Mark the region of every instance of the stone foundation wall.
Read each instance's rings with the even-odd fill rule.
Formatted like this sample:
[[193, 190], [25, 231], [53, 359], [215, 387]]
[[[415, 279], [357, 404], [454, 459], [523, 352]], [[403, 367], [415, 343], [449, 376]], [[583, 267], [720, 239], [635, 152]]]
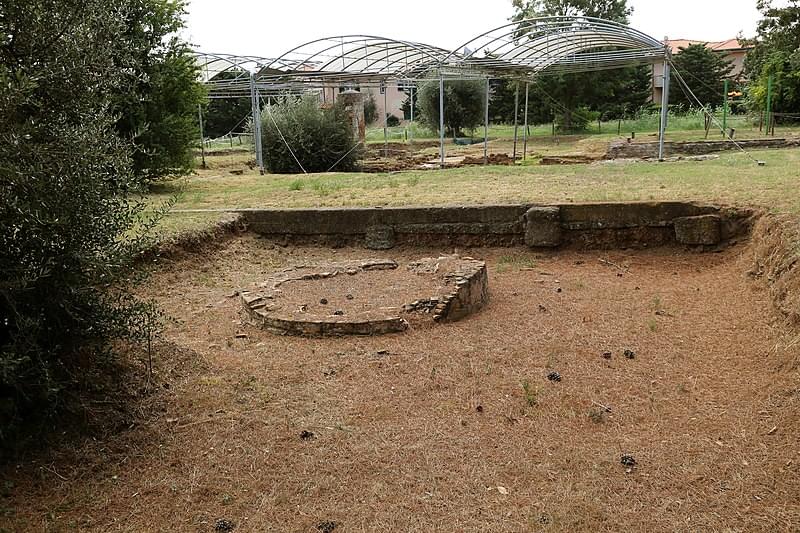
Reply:
[[281, 335], [312, 337], [363, 336], [375, 336], [406, 331], [410, 326], [405, 320], [399, 317], [391, 317], [382, 319], [358, 321], [334, 322], [320, 319], [312, 320], [290, 320], [283, 318], [269, 316], [265, 313], [256, 311], [255, 316], [263, 329]]
[[628, 203], [540, 205], [527, 204], [499, 206], [403, 208], [305, 209], [241, 210], [250, 230], [284, 243], [311, 243], [334, 246], [363, 245], [370, 249], [385, 250], [400, 245], [425, 246], [513, 246], [525, 244], [533, 248], [552, 248], [566, 246], [576, 248], [601, 248], [605, 249], [682, 244], [696, 246], [714, 246], [748, 235], [756, 215], [753, 211], [682, 202], [638, 202]]
[[471, 265], [453, 276], [455, 283], [454, 291], [445, 297], [436, 307], [434, 313], [434, 320], [438, 322], [454, 322], [478, 311], [488, 303], [489, 299], [488, 276], [486, 263], [474, 260]]
[[[764, 148], [788, 148], [800, 146], [800, 139], [756, 139], [754, 140], [737, 140], [735, 144], [729, 141], [669, 142], [665, 142], [665, 157], [677, 155], [704, 155], [723, 151], [738, 150], [737, 144], [745, 149]], [[659, 142], [650, 142], [640, 143], [621, 140], [612, 142], [606, 155], [605, 159], [658, 159]]]

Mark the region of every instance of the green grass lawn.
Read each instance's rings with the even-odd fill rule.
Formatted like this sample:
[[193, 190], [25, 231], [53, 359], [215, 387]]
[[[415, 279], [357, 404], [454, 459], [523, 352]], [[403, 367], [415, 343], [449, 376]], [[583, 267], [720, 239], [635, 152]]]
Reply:
[[[587, 130], [580, 135], [600, 135], [606, 137], [629, 136], [633, 131], [638, 135], [653, 135], [658, 131], [660, 118], [657, 114], [646, 114], [637, 119], [605, 121], [598, 125], [596, 122], [589, 124]], [[668, 140], [699, 140], [705, 138], [704, 119], [701, 113], [688, 114], [670, 117], [667, 135]], [[418, 140], [431, 140], [438, 139], [438, 133], [417, 123], [406, 123], [400, 126], [387, 128], [389, 142], [402, 142], [412, 138]], [[727, 128], [735, 128], [737, 138], [757, 138], [763, 136], [754, 117], [743, 115], [732, 115], [727, 118]], [[489, 127], [489, 139], [514, 138], [514, 125], [493, 125]], [[383, 125], [373, 124], [367, 130], [366, 135], [367, 143], [382, 143], [384, 139]], [[530, 137], [552, 137], [552, 124], [530, 125]], [[776, 127], [776, 137], [799, 132], [799, 126]], [[709, 132], [708, 139], [723, 139], [722, 131], [714, 123]], [[473, 132], [475, 137], [483, 139], [484, 128], [480, 126]], [[721, 112], [714, 115], [719, 124], [723, 122]], [[523, 126], [520, 122], [518, 129], [518, 136], [523, 136]]]
[[[644, 114], [639, 119], [616, 120], [590, 124], [586, 132], [581, 133], [582, 137], [588, 135], [599, 138], [610, 139], [619, 135], [628, 136], [633, 132], [645, 138], [655, 135], [658, 130], [660, 120], [658, 114]], [[698, 112], [670, 117], [667, 135], [667, 139], [679, 141], [700, 140], [705, 138], [703, 115]], [[412, 123], [407, 122], [400, 126], [387, 128], [388, 140], [392, 142], [405, 142], [409, 140], [429, 141], [438, 139], [438, 132], [427, 128], [418, 122]], [[727, 127], [736, 129], [736, 138], [758, 138], [763, 136], [758, 127], [756, 118], [745, 115], [730, 115], [727, 120]], [[221, 139], [209, 143], [207, 151], [252, 149], [251, 141], [247, 136], [233, 140]], [[514, 125], [492, 124], [489, 129], [489, 139], [512, 139], [514, 135]], [[379, 144], [384, 142], [384, 130], [381, 124], [373, 124], [366, 130], [366, 143], [371, 144]], [[530, 125], [530, 137], [542, 139], [552, 137], [552, 124]], [[800, 126], [784, 126], [776, 128], [776, 137], [800, 132]], [[721, 131], [713, 124], [708, 139], [723, 139]], [[482, 139], [484, 134], [483, 126], [479, 126], [473, 133], [476, 138]], [[521, 139], [523, 133], [523, 126], [521, 122], [517, 131]], [[722, 121], [721, 112], [717, 112], [715, 117], [721, 125]]]
[[385, 174], [260, 175], [252, 170], [240, 176], [209, 171], [184, 181], [168, 182], [160, 185], [150, 198], [156, 203], [176, 193], [181, 194], [175, 210], [163, 223], [162, 230], [169, 233], [202, 227], [219, 218], [219, 213], [186, 213], [181, 210], [216, 210], [263, 207], [295, 208], [333, 206], [381, 206], [558, 202], [591, 202], [685, 200], [745, 206], [758, 206], [778, 212], [800, 213], [800, 149], [752, 151], [753, 156], [767, 162], [761, 168], [744, 154], [736, 152], [723, 153], [717, 160], [673, 162], [606, 162], [590, 165], [540, 166], [533, 163], [515, 166], [481, 166], [429, 171], [409, 171]]

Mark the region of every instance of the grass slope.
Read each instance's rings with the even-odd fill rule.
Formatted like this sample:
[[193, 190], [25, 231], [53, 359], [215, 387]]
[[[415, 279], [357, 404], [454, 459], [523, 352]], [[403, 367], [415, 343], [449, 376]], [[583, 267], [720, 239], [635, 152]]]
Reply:
[[676, 200], [703, 201], [723, 204], [760, 206], [776, 212], [800, 214], [800, 149], [752, 152], [754, 156], [767, 162], [766, 166], [760, 167], [742, 153], [725, 153], [715, 160], [664, 163], [644, 162], [607, 162], [590, 165], [544, 166], [537, 165], [470, 167], [433, 171], [410, 171], [386, 174], [261, 175], [253, 171], [238, 176], [211, 170], [183, 182], [164, 183], [152, 196], [153, 201], [160, 201], [179, 191], [180, 198], [173, 212], [164, 223], [163, 230], [171, 232], [200, 227], [219, 218], [218, 213], [182, 213], [181, 210], [217, 210], [260, 207], [302, 208], [306, 207], [489, 204], [533, 202], [599, 202]]

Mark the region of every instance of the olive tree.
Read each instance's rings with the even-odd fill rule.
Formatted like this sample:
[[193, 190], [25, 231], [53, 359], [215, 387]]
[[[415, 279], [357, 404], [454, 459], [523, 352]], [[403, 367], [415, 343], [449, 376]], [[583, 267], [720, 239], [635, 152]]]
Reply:
[[131, 139], [119, 136], [114, 108], [117, 96], [129, 90], [131, 59], [123, 38], [131, 12], [107, 0], [28, 0], [1, 4], [0, 17], [0, 179], [0, 395], [0, 441], [9, 436], [20, 420], [57, 411], [63, 391], [82, 379], [88, 368], [97, 368], [107, 360], [111, 340], [149, 335], [156, 316], [153, 307], [129, 294], [128, 281], [137, 252], [146, 244], [146, 231], [156, 220], [145, 214], [145, 205], [130, 194], [137, 184], [132, 169]]
[[[455, 137], [463, 135], [464, 130], [473, 130], [484, 122], [485, 90], [485, 82], [481, 80], [457, 80], [444, 82], [444, 116], [445, 134]], [[417, 105], [420, 111], [420, 121], [434, 131], [438, 131], [440, 126], [440, 86], [439, 81], [427, 81], [420, 85], [417, 95]]]

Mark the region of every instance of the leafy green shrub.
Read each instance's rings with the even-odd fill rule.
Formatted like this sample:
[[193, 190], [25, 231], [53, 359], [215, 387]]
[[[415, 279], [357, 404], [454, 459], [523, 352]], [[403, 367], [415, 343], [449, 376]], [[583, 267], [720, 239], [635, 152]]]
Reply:
[[58, 412], [66, 391], [86, 380], [85, 376], [109, 362], [111, 340], [149, 338], [158, 319], [153, 307], [131, 296], [128, 286], [137, 252], [147, 243], [143, 235], [157, 220], [144, 215], [145, 204], [129, 196], [137, 183], [131, 169], [131, 141], [118, 135], [112, 105], [113, 95], [126, 90], [130, 49], [122, 37], [129, 22], [127, 9], [105, 0], [28, 0], [4, 5], [0, 23], [0, 139], [0, 355], [0, 442], [11, 440], [21, 421]]
[[750, 83], [748, 98], [751, 112], [758, 114], [765, 112], [769, 81], [772, 77], [772, 112], [794, 115], [794, 117], [778, 117], [782, 120], [789, 119], [796, 120], [800, 114], [800, 5], [795, 1], [789, 2], [758, 2], [762, 17], [758, 25], [757, 38], [748, 42], [754, 47], [746, 56], [745, 67]]
[[386, 123], [388, 127], [395, 127], [399, 126], [401, 122], [399, 118], [394, 115], [390, 114], [387, 113], [387, 118]]
[[[463, 136], [463, 130], [471, 130], [483, 123], [484, 117], [485, 93], [485, 82], [481, 80], [459, 80], [457, 81], [446, 81], [444, 93], [445, 99], [444, 119], [446, 134], [454, 136]], [[419, 87], [417, 103], [420, 109], [420, 121], [435, 131], [439, 131], [439, 118], [440, 104], [439, 93], [440, 89], [439, 82], [434, 80], [423, 83]]]
[[585, 131], [589, 128], [590, 124], [595, 124], [600, 117], [600, 112], [590, 110], [586, 107], [580, 107], [574, 110], [564, 110], [558, 122], [558, 130], [562, 133], [576, 133]]
[[354, 135], [352, 124], [342, 105], [338, 104], [326, 109], [320, 109], [318, 98], [314, 95], [307, 95], [300, 98], [287, 96], [265, 110], [262, 115], [262, 141], [265, 163], [271, 173], [298, 173], [304, 170], [308, 172], [327, 172], [334, 168], [338, 171], [355, 171], [362, 154]]

